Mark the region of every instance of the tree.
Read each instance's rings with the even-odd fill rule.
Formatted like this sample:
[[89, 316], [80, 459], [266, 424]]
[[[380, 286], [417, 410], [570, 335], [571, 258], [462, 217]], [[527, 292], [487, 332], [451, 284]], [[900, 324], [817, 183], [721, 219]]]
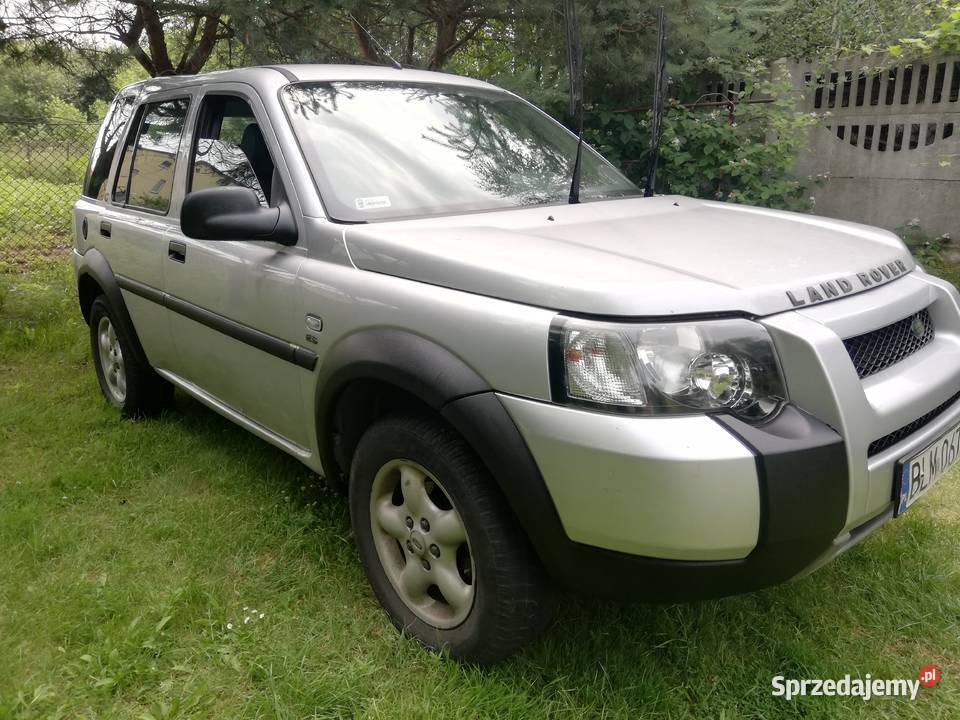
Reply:
[[114, 43], [121, 46], [152, 76], [197, 73], [203, 68], [218, 42], [231, 36], [231, 29], [224, 24], [225, 6], [217, 0], [206, 2], [170, 0], [23, 0], [5, 3], [2, 21], [2, 48], [14, 54], [30, 51], [37, 57], [61, 63], [69, 50], [90, 67], [103, 72], [105, 65], [116, 67]]
[[801, 59], [805, 58], [829, 60], [844, 52], [860, 53], [899, 45], [904, 38], [917, 37], [948, 20], [951, 9], [957, 10], [956, 0], [794, 0], [793, 5], [777, 24], [770, 26], [761, 43], [761, 52], [770, 60], [782, 57]]
[[933, 26], [928, 29], [921, 31], [917, 37], [904, 38], [898, 43], [889, 47], [890, 52], [895, 56], [906, 54], [914, 56], [923, 55], [938, 51], [954, 53], [960, 52], [960, 3], [955, 0], [941, 0], [941, 11], [935, 14]]
[[442, 69], [454, 55], [475, 39], [493, 20], [502, 16], [505, 10], [504, 0], [439, 0], [384, 2], [349, 0], [339, 3], [304, 0], [276, 0], [246, 8], [240, 3], [233, 7], [230, 20], [252, 61], [324, 61], [387, 64], [392, 56], [405, 65], [435, 70]]

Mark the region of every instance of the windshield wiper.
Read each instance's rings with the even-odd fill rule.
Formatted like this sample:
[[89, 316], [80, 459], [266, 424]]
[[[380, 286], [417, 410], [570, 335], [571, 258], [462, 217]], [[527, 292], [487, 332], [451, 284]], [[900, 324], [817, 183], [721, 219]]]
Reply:
[[568, 204], [576, 204], [580, 203], [581, 167], [583, 140], [583, 56], [580, 31], [576, 13], [575, 0], [565, 0], [564, 11], [566, 26], [568, 57], [568, 68], [570, 88], [570, 113], [577, 119], [578, 129], [578, 139], [568, 199]]

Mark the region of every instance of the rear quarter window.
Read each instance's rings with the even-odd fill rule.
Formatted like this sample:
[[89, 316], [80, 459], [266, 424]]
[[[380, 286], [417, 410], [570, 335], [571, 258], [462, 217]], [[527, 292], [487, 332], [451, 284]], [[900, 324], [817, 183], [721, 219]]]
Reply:
[[106, 183], [117, 147], [122, 137], [124, 129], [135, 107], [136, 97], [132, 95], [117, 97], [110, 107], [99, 130], [96, 142], [92, 151], [85, 174], [81, 193], [86, 197], [107, 200]]

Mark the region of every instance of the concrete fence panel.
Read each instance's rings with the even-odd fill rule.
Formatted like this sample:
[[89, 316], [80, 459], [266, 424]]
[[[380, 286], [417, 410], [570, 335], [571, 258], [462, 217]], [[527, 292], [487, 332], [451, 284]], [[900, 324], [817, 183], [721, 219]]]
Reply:
[[808, 63], [788, 63], [779, 67], [786, 70], [804, 111], [818, 113], [821, 121], [810, 129], [807, 146], [798, 159], [797, 170], [802, 175], [826, 175], [827, 179], [814, 191], [815, 213], [895, 229], [919, 218], [923, 230], [933, 235], [948, 233], [956, 240], [960, 240], [960, 57], [942, 56], [891, 66], [878, 57], [845, 59], [828, 68]]

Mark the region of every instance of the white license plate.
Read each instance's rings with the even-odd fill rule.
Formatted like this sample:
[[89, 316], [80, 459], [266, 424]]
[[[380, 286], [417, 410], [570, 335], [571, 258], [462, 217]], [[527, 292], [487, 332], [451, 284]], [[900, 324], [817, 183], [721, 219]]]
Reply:
[[936, 440], [916, 455], [900, 463], [896, 477], [897, 501], [895, 516], [900, 515], [933, 486], [953, 464], [960, 460], [960, 423], [945, 432]]

